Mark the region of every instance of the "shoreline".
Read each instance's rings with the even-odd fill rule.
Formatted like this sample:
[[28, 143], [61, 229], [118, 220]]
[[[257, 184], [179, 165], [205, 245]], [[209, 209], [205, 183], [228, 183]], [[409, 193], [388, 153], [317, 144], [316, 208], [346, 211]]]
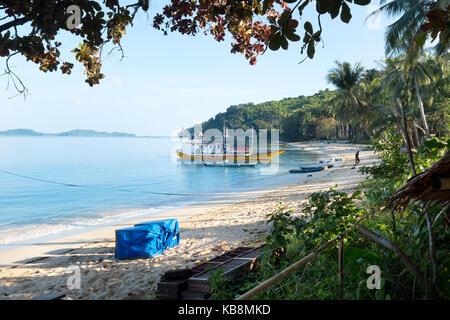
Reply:
[[[262, 191], [268, 187], [283, 184], [292, 177], [287, 171], [281, 174], [269, 175], [265, 178], [258, 181], [264, 183], [264, 187], [252, 185], [244, 188], [244, 190], [233, 192], [225, 192], [215, 195], [196, 197], [201, 199], [181, 201], [170, 205], [163, 205], [152, 207], [130, 207], [111, 210], [97, 213], [102, 214], [108, 214], [112, 212], [115, 213], [108, 218], [101, 216], [97, 219], [105, 219], [105, 221], [95, 224], [89, 224], [89, 219], [87, 224], [83, 225], [78, 224], [74, 217], [72, 222], [66, 222], [60, 225], [60, 231], [52, 232], [51, 230], [37, 237], [29, 238], [25, 237], [19, 240], [5, 243], [0, 243], [0, 253], [20, 247], [32, 246], [40, 243], [53, 241], [75, 235], [116, 225], [118, 226], [123, 224], [128, 225], [136, 221], [140, 222], [162, 212], [174, 210], [191, 206], [195, 206], [201, 203], [224, 197], [228, 198], [240, 194]], [[328, 153], [321, 150], [315, 150], [312, 146], [306, 150], [301, 150], [319, 156]], [[49, 227], [45, 224], [41, 226], [37, 225], [28, 225], [29, 228]], [[31, 232], [24, 228], [21, 230], [13, 230], [19, 235], [22, 231]], [[5, 267], [2, 263], [1, 254], [0, 257], [0, 268]], [[123, 214], [128, 215], [128, 217], [116, 218]], [[135, 214], [132, 213], [139, 212]]]
[[[166, 210], [124, 223], [116, 224], [44, 242], [0, 252], [0, 299], [28, 299], [39, 295], [60, 291], [65, 293], [67, 299], [129, 299], [152, 298], [160, 277], [165, 271], [176, 268], [189, 267], [216, 256], [231, 248], [243, 245], [256, 245], [262, 241], [267, 230], [266, 215], [272, 212], [281, 200], [286, 206], [297, 208], [311, 192], [322, 190], [326, 190], [338, 183], [338, 189], [351, 190], [363, 179], [355, 170], [351, 170], [355, 150], [362, 145], [311, 143], [293, 143], [289, 145], [304, 147], [305, 151], [318, 152], [330, 158], [340, 157], [342, 166], [337, 162], [333, 162], [335, 168], [310, 175], [293, 175], [280, 184], [266, 186], [260, 189], [220, 197], [196, 203], [183, 207]], [[114, 229], [132, 226], [137, 223], [168, 218], [177, 218], [180, 225], [181, 235], [180, 245], [169, 249], [163, 254], [152, 259], [126, 260], [114, 260]], [[67, 279], [70, 275], [66, 273], [69, 266], [78, 266], [81, 271], [81, 279], [82, 287], [78, 290], [69, 290], [66, 285]], [[374, 159], [372, 151], [361, 151], [361, 165], [370, 165]], [[128, 279], [128, 283], [121, 283], [122, 278]]]

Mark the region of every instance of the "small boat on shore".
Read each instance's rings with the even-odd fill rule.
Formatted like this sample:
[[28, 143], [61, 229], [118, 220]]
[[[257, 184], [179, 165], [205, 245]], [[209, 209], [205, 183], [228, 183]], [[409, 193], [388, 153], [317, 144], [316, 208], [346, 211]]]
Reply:
[[328, 169], [328, 166], [319, 166], [317, 167], [302, 167], [299, 169], [293, 169], [288, 172], [292, 173], [305, 173], [316, 172], [323, 171]]

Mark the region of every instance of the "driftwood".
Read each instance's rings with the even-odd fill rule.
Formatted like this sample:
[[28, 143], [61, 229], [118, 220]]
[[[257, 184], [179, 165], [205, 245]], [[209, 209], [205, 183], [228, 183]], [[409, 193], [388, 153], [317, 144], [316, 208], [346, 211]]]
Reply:
[[359, 226], [357, 229], [359, 232], [369, 239], [382, 246], [396, 253], [399, 258], [408, 268], [416, 277], [421, 284], [425, 287], [425, 281], [423, 275], [420, 271], [406, 254], [397, 244], [393, 242], [389, 239], [377, 234], [363, 226]]

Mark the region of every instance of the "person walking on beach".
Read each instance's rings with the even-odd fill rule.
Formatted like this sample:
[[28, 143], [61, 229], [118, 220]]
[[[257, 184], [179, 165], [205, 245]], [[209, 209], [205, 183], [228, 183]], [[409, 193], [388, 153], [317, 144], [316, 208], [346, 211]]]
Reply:
[[355, 167], [360, 163], [359, 154], [360, 151], [358, 150], [355, 154], [355, 165], [354, 165]]

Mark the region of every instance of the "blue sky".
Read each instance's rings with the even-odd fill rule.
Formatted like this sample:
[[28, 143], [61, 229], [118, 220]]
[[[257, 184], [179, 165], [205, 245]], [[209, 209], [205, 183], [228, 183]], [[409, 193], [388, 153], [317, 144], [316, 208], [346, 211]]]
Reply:
[[[85, 83], [82, 68], [76, 65], [71, 77], [57, 73], [41, 73], [34, 64], [16, 56], [11, 63], [31, 92], [25, 101], [22, 97], [9, 98], [17, 93], [11, 88], [7, 89], [6, 77], [0, 78], [0, 130], [19, 128], [29, 128], [45, 132], [60, 132], [78, 128], [135, 133], [139, 135], [171, 135], [175, 130], [206, 120], [234, 104], [251, 102], [255, 103], [312, 94], [320, 90], [333, 87], [326, 83], [325, 76], [336, 60], [362, 63], [367, 68], [376, 67], [376, 61], [384, 56], [384, 29], [388, 22], [386, 17], [381, 17], [381, 28], [368, 28], [365, 23], [369, 8], [352, 5], [352, 20], [348, 25], [327, 16], [322, 18], [324, 47], [318, 46], [314, 60], [307, 60], [301, 64], [300, 43], [291, 43], [288, 51], [280, 50], [276, 52], [268, 51], [258, 59], [256, 66], [251, 66], [243, 56], [230, 53], [229, 41], [218, 43], [208, 36], [202, 34], [192, 37], [173, 33], [166, 36], [151, 27], [151, 23], [144, 14], [139, 15], [133, 28], [129, 28], [123, 42], [126, 58], [120, 61], [120, 54], [105, 56], [103, 71], [107, 76], [100, 84], [92, 88]], [[68, 37], [63, 46], [63, 58], [70, 60], [71, 56], [70, 50], [77, 44]], [[304, 20], [317, 21], [316, 16], [305, 14]]]

